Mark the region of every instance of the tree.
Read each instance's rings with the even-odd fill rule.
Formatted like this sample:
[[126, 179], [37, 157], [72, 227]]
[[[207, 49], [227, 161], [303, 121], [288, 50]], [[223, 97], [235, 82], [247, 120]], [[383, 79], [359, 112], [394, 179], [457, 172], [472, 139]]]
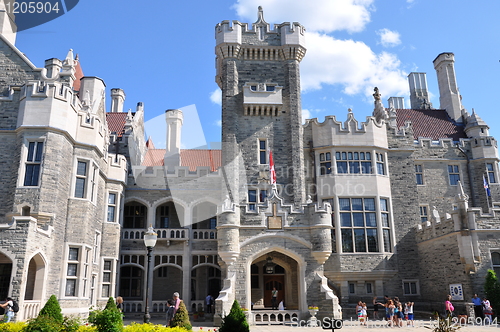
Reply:
[[250, 331], [248, 322], [247, 321], [246, 316], [239, 304], [238, 301], [235, 300], [230, 311], [229, 315], [228, 315], [222, 319], [222, 323], [218, 331], [221, 332], [248, 332]]
[[183, 301], [181, 301], [179, 307], [174, 316], [171, 325], [171, 327], [180, 327], [184, 328], [189, 331], [192, 330], [192, 326], [190, 322], [188, 312], [186, 307]]
[[489, 300], [495, 316], [499, 315], [500, 311], [500, 283], [496, 274], [493, 270], [488, 270], [485, 280], [484, 289], [487, 299]]
[[121, 332], [123, 329], [123, 317], [121, 311], [117, 308], [113, 298], [111, 296], [103, 310], [98, 309], [96, 310], [92, 310], [89, 315], [88, 320], [91, 324], [95, 326], [99, 332]]

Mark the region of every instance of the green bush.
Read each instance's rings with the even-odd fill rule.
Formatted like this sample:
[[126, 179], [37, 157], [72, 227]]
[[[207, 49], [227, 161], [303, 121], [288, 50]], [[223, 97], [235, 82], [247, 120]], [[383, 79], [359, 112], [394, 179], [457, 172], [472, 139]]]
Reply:
[[97, 330], [95, 326], [89, 325], [82, 325], [80, 326], [79, 327], [78, 332], [97, 332]]
[[498, 316], [500, 312], [500, 283], [496, 274], [494, 270], [488, 270], [485, 280], [484, 289], [487, 299], [489, 300], [495, 316]]
[[61, 324], [63, 323], [63, 316], [61, 312], [61, 308], [55, 295], [51, 295], [51, 296], [39, 313], [39, 316], [47, 316], [52, 318], [57, 322]]
[[[121, 312], [117, 309], [115, 305], [107, 305], [105, 309], [101, 310], [100, 309], [92, 310], [91, 311], [88, 318], [88, 322], [95, 326], [98, 332], [119, 332], [123, 331], [123, 317]], [[109, 304], [112, 300], [114, 304], [113, 298], [109, 297], [108, 304]]]
[[105, 311], [107, 309], [112, 309], [117, 310], [117, 307], [115, 301], [113, 297], [109, 297], [109, 298], [105, 307]]
[[229, 314], [222, 319], [222, 323], [218, 331], [221, 332], [248, 332], [250, 331], [248, 323], [245, 314], [241, 308], [238, 301], [234, 300], [233, 304]]
[[28, 321], [28, 324], [23, 332], [63, 332], [63, 325], [52, 317], [47, 315], [40, 315], [35, 318]]
[[192, 330], [192, 326], [190, 322], [188, 312], [186, 307], [183, 301], [181, 301], [178, 309], [176, 313], [173, 318], [171, 326], [174, 327], [181, 327], [189, 331]]

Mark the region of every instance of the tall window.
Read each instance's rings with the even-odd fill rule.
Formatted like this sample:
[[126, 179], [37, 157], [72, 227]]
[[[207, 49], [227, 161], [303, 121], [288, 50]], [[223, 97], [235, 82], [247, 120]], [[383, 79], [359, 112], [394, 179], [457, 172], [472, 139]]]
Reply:
[[119, 294], [124, 297], [139, 298], [142, 296], [142, 291], [141, 293], [142, 285], [142, 280], [143, 270], [138, 267], [132, 266], [125, 266], [121, 268], [120, 279], [120, 290]]
[[257, 190], [248, 190], [248, 209], [254, 211], [255, 211], [256, 207], [257, 199]]
[[494, 164], [490, 163], [487, 163], [486, 165], [486, 169], [488, 178], [488, 182], [491, 183], [497, 183], [495, 175]]
[[84, 161], [78, 161], [77, 164], [76, 177], [75, 188], [75, 192], [74, 196], [78, 198], [85, 198], [86, 190], [85, 190], [87, 178], [87, 173], [88, 163]]
[[424, 183], [423, 172], [422, 165], [415, 165], [415, 169], [416, 183], [418, 185], [423, 185]]
[[157, 212], [159, 220], [159, 225], [157, 222], [157, 227], [162, 228], [169, 228], [170, 225], [169, 220], [170, 222], [169, 215], [169, 206], [165, 205], [161, 205], [157, 210]]
[[264, 139], [260, 139], [259, 142], [259, 163], [262, 164], [267, 164], [267, 141]]
[[371, 152], [335, 152], [336, 159], [337, 173], [342, 174], [342, 173], [359, 174], [372, 174]]
[[38, 186], [42, 159], [43, 153], [43, 142], [29, 142], [28, 146], [27, 157], [25, 163], [25, 167], [24, 186]]
[[375, 202], [375, 198], [339, 198], [340, 217], [342, 244], [343, 252], [378, 252], [379, 250], [377, 231], [377, 224]]
[[77, 281], [79, 262], [79, 248], [70, 247], [68, 254], [68, 260], [66, 276], [65, 296], [77, 296]]
[[110, 222], [115, 222], [116, 220], [116, 211], [117, 199], [116, 201], [117, 196], [116, 193], [109, 193], [108, 198], [107, 218], [107, 221]]
[[449, 181], [450, 185], [457, 185], [460, 180], [459, 167], [458, 165], [448, 165], [448, 167]]
[[107, 298], [112, 295], [111, 294], [111, 286], [112, 266], [112, 260], [104, 260], [103, 264], [102, 273], [102, 286], [101, 297]]
[[331, 153], [329, 152], [325, 152], [327, 153], [320, 153], [319, 158], [320, 156], [320, 175], [331, 174]]
[[143, 204], [135, 203], [130, 203], [125, 205], [124, 210], [124, 228], [144, 228], [145, 226], [146, 212], [146, 208]]
[[384, 155], [380, 153], [376, 153], [377, 170], [377, 174], [384, 175], [385, 175]]
[[384, 251], [387, 252], [392, 252], [392, 247], [390, 233], [389, 212], [389, 207], [388, 200], [381, 197], [380, 201], [381, 223], [383, 235], [384, 247]]
[[419, 207], [420, 215], [421, 222], [427, 222], [428, 220], [428, 207], [426, 206], [421, 206]]
[[491, 253], [492, 263], [492, 267], [495, 272], [497, 276], [500, 275], [500, 252], [496, 251], [498, 252], [493, 252]]

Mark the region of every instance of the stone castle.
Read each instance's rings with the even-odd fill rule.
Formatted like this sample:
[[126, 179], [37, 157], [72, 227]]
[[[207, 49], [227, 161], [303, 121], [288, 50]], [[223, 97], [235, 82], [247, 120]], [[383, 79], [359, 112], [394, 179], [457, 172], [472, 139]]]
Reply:
[[[87, 315], [90, 305], [103, 305], [110, 296], [123, 296], [126, 312], [144, 312], [147, 297], [151, 313], [164, 312], [167, 299], [177, 290], [191, 312], [204, 311], [204, 298], [210, 293], [215, 299], [215, 315], [228, 313], [234, 299], [247, 309], [252, 323], [310, 318], [309, 307], [319, 307], [317, 317], [342, 317], [342, 310], [361, 299], [369, 303], [374, 296], [390, 295], [417, 302], [422, 310], [440, 309], [451, 288], [459, 309], [475, 293], [481, 294], [487, 269], [500, 270], [500, 195], [497, 140], [488, 134], [489, 126], [474, 112], [465, 111], [457, 88], [453, 53], [441, 53], [434, 60], [440, 95], [440, 108], [434, 108], [429, 99], [425, 73], [410, 73], [410, 109], [405, 108], [403, 97], [391, 97], [384, 108], [379, 90], [375, 87], [373, 114], [360, 123], [349, 109], [345, 123], [330, 115], [323, 121], [301, 119], [300, 63], [306, 53], [304, 29], [298, 22], [269, 26], [259, 8], [258, 20], [250, 25], [235, 21], [223, 21], [215, 26], [216, 80], [222, 91], [222, 149], [182, 149], [180, 139], [184, 118], [181, 110], [166, 110], [167, 148], [157, 150], [151, 140], [145, 138], [143, 104], [138, 102], [136, 112], [123, 112], [125, 91], [111, 88], [111, 111], [105, 109], [106, 86], [99, 77], [84, 76], [78, 59], [71, 50], [64, 60], [47, 59], [44, 68], [35, 67], [15, 46], [15, 34], [5, 22], [13, 19], [0, 9], [0, 184], [0, 297], [11, 296], [20, 301], [19, 320], [34, 317], [52, 293], [57, 296], [65, 314]], [[158, 235], [149, 267], [143, 238], [150, 225]], [[278, 290], [277, 301], [284, 303], [285, 311], [271, 310], [272, 288]], [[271, 184], [269, 152], [273, 154], [276, 184]]]

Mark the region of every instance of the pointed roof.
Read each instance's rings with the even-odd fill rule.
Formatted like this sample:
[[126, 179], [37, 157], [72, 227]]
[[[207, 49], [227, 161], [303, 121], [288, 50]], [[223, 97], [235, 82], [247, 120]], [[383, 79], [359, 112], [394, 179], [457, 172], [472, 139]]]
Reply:
[[456, 142], [461, 138], [466, 138], [463, 124], [459, 124], [453, 121], [445, 110], [427, 109], [396, 109], [397, 118], [396, 119], [398, 128], [404, 126], [406, 121], [411, 121], [415, 140], [422, 138], [429, 138], [433, 140], [438, 140], [442, 138], [449, 138]]
[[476, 126], [483, 127], [487, 127], [489, 128], [485, 121], [476, 113], [475, 112], [474, 108], [472, 113], [468, 118], [467, 116], [466, 122], [467, 124], [465, 128], [467, 130], [471, 128]]
[[[199, 166], [210, 167], [210, 172], [213, 172], [220, 168], [222, 163], [221, 150], [211, 149], [181, 149], [180, 154], [181, 166], [189, 167], [189, 171], [194, 172]], [[164, 156], [166, 152], [166, 149], [149, 149], [146, 154], [142, 165], [147, 167], [160, 166], [164, 166]]]
[[155, 149], [155, 147], [152, 139], [151, 136], [149, 136], [146, 142], [146, 147], [149, 149]]
[[80, 91], [80, 87], [81, 83], [80, 81], [83, 76], [84, 78], [84, 73], [83, 73], [81, 65], [79, 59], [79, 55], [77, 54], [75, 58], [76, 65], [75, 68], [75, 80], [73, 83], [73, 89], [76, 91]]

